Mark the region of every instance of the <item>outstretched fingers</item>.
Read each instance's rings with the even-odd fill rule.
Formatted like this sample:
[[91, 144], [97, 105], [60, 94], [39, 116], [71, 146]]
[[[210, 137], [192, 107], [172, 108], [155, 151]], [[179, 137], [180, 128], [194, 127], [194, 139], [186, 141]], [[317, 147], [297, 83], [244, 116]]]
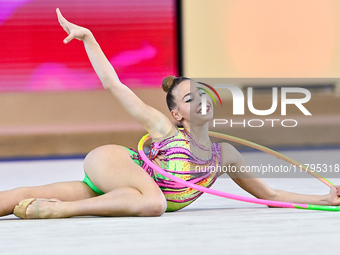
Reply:
[[59, 23], [68, 34], [68, 38], [67, 36], [63, 41], [65, 44], [69, 42], [73, 39], [82, 40], [84, 40], [86, 36], [91, 34], [91, 32], [87, 29], [83, 27], [77, 25], [70, 22], [63, 17], [58, 7], [56, 10], [58, 18]]
[[72, 33], [71, 28], [70, 28], [72, 24], [65, 19], [61, 13], [59, 8], [56, 9], [58, 20], [63, 29], [68, 33], [68, 37], [66, 37], [63, 41], [65, 44], [69, 42], [76, 37]]
[[58, 20], [61, 24], [61, 19], [64, 18], [61, 13], [59, 8], [56, 8], [57, 18], [58, 16]]
[[59, 8], [56, 9], [58, 20], [60, 24], [63, 28], [69, 35], [70, 31], [70, 30], [67, 25], [68, 21], [65, 19], [61, 13]]

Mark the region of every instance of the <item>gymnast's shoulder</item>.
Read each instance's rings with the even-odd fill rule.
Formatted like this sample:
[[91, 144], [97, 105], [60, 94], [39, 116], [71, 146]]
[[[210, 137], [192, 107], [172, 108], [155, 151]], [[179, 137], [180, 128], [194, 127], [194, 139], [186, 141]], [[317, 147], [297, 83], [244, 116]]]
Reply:
[[239, 151], [232, 145], [230, 143], [224, 142], [219, 143], [221, 146], [221, 165], [235, 165], [241, 162], [240, 161], [240, 160], [243, 161], [243, 158]]

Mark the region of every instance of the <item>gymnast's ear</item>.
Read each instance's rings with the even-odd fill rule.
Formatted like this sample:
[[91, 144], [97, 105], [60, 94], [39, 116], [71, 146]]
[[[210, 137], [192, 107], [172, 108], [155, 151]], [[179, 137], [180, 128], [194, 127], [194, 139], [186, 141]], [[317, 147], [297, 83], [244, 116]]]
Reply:
[[171, 109], [171, 114], [175, 120], [179, 121], [180, 123], [183, 119], [183, 116], [181, 115], [177, 109], [173, 109], [172, 111]]

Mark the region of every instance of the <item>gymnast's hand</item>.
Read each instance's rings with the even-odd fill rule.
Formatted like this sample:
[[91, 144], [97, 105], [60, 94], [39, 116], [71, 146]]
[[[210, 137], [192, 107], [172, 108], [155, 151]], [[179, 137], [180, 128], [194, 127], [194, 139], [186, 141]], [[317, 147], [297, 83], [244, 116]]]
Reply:
[[340, 185], [335, 185], [330, 187], [331, 189], [329, 194], [327, 195], [329, 200], [329, 204], [335, 206], [336, 206], [340, 205]]
[[58, 7], [56, 10], [58, 18], [59, 23], [68, 34], [68, 38], [67, 36], [63, 41], [65, 44], [69, 42], [73, 39], [77, 39], [82, 41], [84, 40], [86, 36], [91, 34], [90, 30], [87, 29], [83, 27], [75, 25], [76, 24], [71, 23], [64, 18], [61, 13]]

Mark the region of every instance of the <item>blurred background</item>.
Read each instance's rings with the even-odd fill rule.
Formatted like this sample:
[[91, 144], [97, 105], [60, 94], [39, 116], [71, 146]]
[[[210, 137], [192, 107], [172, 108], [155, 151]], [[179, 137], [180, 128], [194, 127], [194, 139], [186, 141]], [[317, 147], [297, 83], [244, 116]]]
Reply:
[[[338, 78], [340, 73], [340, 22], [339, 18], [340, 2], [336, 0], [212, 0], [101, 0], [95, 1], [81, 0], [0, 0], [0, 34], [1, 38], [0, 59], [0, 159], [33, 157], [80, 156], [101, 145], [113, 143], [135, 148], [140, 138], [146, 133], [141, 126], [126, 114], [111, 95], [103, 89], [86, 55], [82, 42], [75, 40], [65, 46], [62, 41], [67, 36], [57, 21], [55, 10], [58, 6], [66, 18], [73, 23], [90, 28], [107, 57], [116, 70], [121, 80], [146, 102], [169, 116], [161, 86], [162, 79], [168, 75], [182, 75], [195, 78], [235, 78], [235, 84], [244, 90], [250, 86], [254, 87], [254, 105], [258, 109], [268, 109], [271, 105], [271, 90], [266, 88], [277, 86], [306, 87], [313, 95], [306, 107], [313, 115], [306, 117], [297, 109], [289, 109], [286, 118], [299, 120], [299, 125], [294, 128], [271, 127], [255, 129], [239, 127], [225, 128], [219, 131], [245, 138], [258, 143], [273, 147], [336, 147], [340, 145], [340, 90]], [[227, 118], [226, 113], [233, 103], [228, 93], [221, 94], [224, 108], [215, 108], [215, 118]], [[243, 119], [259, 119], [247, 112]], [[270, 117], [281, 117], [279, 111]]]

